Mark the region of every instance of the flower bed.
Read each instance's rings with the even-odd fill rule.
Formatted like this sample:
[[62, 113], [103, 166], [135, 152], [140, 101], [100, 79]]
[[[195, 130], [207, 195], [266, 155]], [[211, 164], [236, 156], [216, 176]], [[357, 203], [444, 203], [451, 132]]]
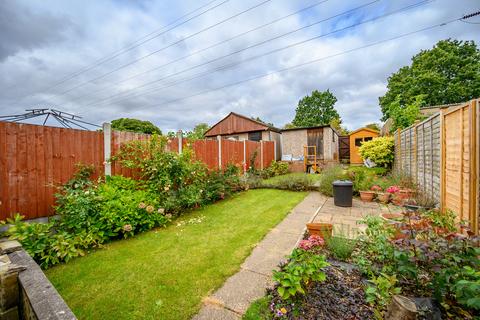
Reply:
[[[359, 319], [372, 318], [383, 319], [390, 306], [393, 296], [401, 294], [408, 297], [433, 299], [432, 309], [422, 311], [425, 317], [430, 312], [440, 312], [444, 318], [475, 319], [480, 316], [480, 257], [479, 238], [474, 236], [464, 227], [455, 224], [455, 215], [450, 213], [444, 214], [434, 210], [423, 212], [406, 212], [403, 219], [390, 222], [379, 217], [369, 216], [363, 221], [367, 226], [366, 232], [354, 242], [341, 238], [326, 241], [326, 245], [322, 246], [320, 241], [314, 242], [310, 239], [300, 242], [299, 248], [295, 249], [287, 264], [283, 265], [279, 272], [274, 273], [275, 289], [267, 293], [268, 310], [262, 310], [261, 315], [268, 313], [270, 317], [290, 319]], [[295, 278], [301, 275], [300, 282], [292, 282], [288, 276], [291, 272]], [[289, 285], [297, 289], [290, 291]], [[292, 268], [291, 264], [296, 265], [298, 269]], [[289, 295], [283, 293], [288, 289]], [[301, 259], [297, 257], [309, 257]]]

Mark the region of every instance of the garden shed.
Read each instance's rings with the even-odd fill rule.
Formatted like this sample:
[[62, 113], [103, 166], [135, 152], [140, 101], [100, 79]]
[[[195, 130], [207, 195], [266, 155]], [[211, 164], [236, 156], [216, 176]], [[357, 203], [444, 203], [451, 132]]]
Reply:
[[281, 130], [270, 125], [231, 111], [227, 116], [212, 126], [205, 134], [205, 138], [210, 139], [220, 137], [223, 139], [238, 140], [263, 141], [275, 141], [275, 159], [279, 161], [281, 152], [280, 140]]
[[304, 169], [304, 163], [305, 159], [311, 164], [315, 163], [318, 168], [323, 168], [326, 164], [339, 161], [339, 134], [329, 125], [323, 126], [307, 127], [284, 129], [281, 131], [282, 160], [302, 164], [299, 166], [293, 166], [293, 171], [299, 171]]
[[379, 131], [365, 127], [357, 129], [349, 134], [350, 154], [350, 164], [363, 164], [363, 160], [359, 153], [359, 148], [363, 142], [371, 140], [379, 136]]

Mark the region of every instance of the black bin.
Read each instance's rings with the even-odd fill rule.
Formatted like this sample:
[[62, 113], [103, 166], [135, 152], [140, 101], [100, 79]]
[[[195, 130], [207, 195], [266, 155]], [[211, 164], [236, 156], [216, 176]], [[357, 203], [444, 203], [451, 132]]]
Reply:
[[345, 207], [352, 207], [353, 188], [353, 184], [351, 181], [347, 180], [337, 180], [332, 183], [333, 187], [334, 203], [336, 206]]

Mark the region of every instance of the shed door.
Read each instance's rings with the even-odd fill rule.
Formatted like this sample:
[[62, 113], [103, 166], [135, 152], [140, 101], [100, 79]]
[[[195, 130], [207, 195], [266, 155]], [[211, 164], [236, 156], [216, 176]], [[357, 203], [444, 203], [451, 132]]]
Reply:
[[340, 160], [349, 160], [350, 158], [350, 141], [349, 136], [340, 136], [339, 139], [339, 150]]
[[[307, 140], [308, 146], [316, 146], [316, 150], [318, 160], [319, 159], [323, 159], [323, 128], [317, 128], [315, 129], [308, 129], [307, 132]], [[314, 152], [313, 148], [308, 148], [309, 156], [312, 155], [313, 157], [314, 153]]]

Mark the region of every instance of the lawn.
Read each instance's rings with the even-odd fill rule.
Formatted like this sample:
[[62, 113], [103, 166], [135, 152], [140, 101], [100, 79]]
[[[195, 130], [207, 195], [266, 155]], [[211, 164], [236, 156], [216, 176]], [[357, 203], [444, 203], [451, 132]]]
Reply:
[[190, 319], [200, 308], [202, 299], [221, 285], [230, 275], [234, 274], [256, 244], [264, 237], [266, 233], [283, 219], [289, 211], [305, 197], [306, 193], [264, 189], [242, 192], [227, 200], [187, 213], [165, 229], [153, 230], [126, 240], [116, 241], [99, 250], [65, 264], [54, 267], [46, 271], [48, 277], [79, 319]]

